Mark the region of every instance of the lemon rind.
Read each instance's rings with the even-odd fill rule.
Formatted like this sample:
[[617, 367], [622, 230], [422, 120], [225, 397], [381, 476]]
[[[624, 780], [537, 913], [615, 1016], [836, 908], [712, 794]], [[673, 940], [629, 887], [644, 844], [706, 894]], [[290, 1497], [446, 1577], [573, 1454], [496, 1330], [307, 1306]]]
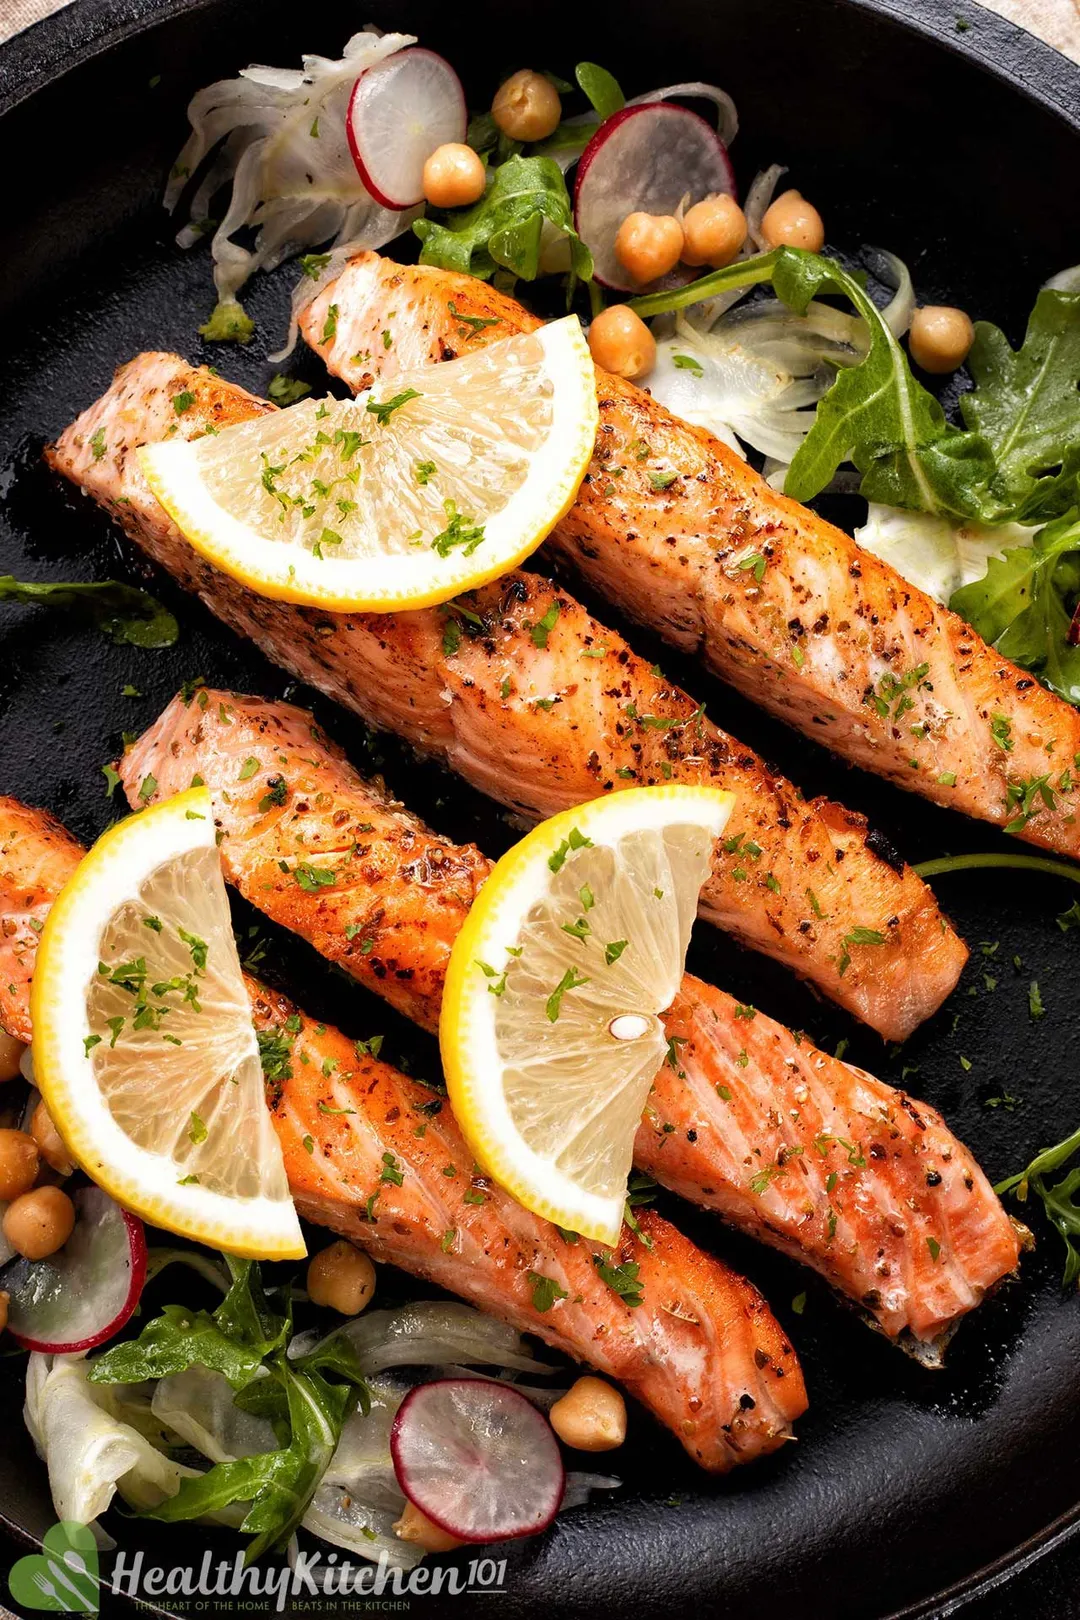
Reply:
[[[99, 910], [103, 923], [132, 892], [131, 871], [145, 874], [195, 848], [215, 846], [212, 800], [206, 788], [194, 788], [112, 826], [87, 853], [51, 907], [40, 936], [30, 997], [35, 1081], [76, 1163], [119, 1204], [151, 1223], [241, 1256], [257, 1258], [301, 1258], [306, 1252], [292, 1202], [234, 1197], [200, 1187], [179, 1187], [173, 1160], [133, 1144], [113, 1119], [93, 1079], [83, 1042], [90, 1029], [84, 1012], [73, 1007], [72, 986], [90, 984], [99, 961], [86, 931], [70, 927], [73, 915], [100, 892]], [[132, 860], [133, 845], [150, 845], [151, 859]], [[121, 1168], [125, 1162], [145, 1167], [140, 1175]]]
[[714, 838], [721, 835], [735, 802], [733, 793], [704, 786], [673, 784], [620, 791], [559, 813], [532, 830], [496, 864], [477, 897], [454, 944], [447, 970], [439, 1027], [442, 1061], [453, 1112], [476, 1160], [508, 1192], [532, 1212], [607, 1247], [615, 1247], [621, 1230], [624, 1200], [587, 1193], [522, 1139], [514, 1126], [500, 1086], [492, 1082], [502, 1069], [494, 1036], [494, 1001], [474, 969], [477, 958], [501, 965], [508, 945], [512, 945], [531, 906], [547, 891], [549, 873], [546, 859], [574, 827], [588, 837], [604, 829], [594, 843], [613, 843], [629, 831], [674, 824], [671, 806], [695, 806], [700, 813], [683, 818], [705, 826]]
[[[190, 442], [177, 438], [138, 449], [137, 458], [152, 492], [191, 546], [213, 565], [266, 598], [335, 611], [402, 611], [437, 605], [499, 577], [531, 555], [572, 507], [595, 448], [598, 414], [592, 359], [576, 315], [540, 327], [536, 335], [554, 364], [561, 387], [555, 388], [552, 430], [531, 460], [525, 481], [504, 508], [487, 522], [484, 556], [453, 553], [443, 560], [430, 550], [387, 558], [315, 558], [307, 548], [268, 542], [217, 504], [204, 484], [176, 477], [175, 469], [190, 460]], [[501, 538], [507, 532], [518, 533], [512, 514], [531, 503], [536, 515], [514, 545]], [[388, 573], [388, 587], [373, 591], [371, 578], [381, 569]], [[279, 567], [260, 566], [258, 559], [275, 556]]]

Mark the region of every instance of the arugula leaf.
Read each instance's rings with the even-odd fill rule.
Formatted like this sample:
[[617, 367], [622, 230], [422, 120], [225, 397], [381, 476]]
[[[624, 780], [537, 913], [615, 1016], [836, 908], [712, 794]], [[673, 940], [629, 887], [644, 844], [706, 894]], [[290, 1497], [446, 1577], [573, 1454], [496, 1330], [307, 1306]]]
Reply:
[[575, 79], [602, 121], [625, 107], [625, 97], [617, 81], [611, 73], [595, 63], [581, 62], [575, 68]]
[[913, 377], [904, 351], [864, 288], [839, 265], [818, 255], [786, 249], [778, 259], [772, 282], [779, 298], [798, 313], [804, 313], [811, 299], [820, 292], [837, 292], [847, 298], [863, 318], [870, 338], [868, 353], [860, 363], [840, 371], [833, 386], [818, 404], [813, 426], [791, 462], [783, 492], [804, 502], [825, 489], [842, 463], [852, 462], [864, 476], [859, 490], [869, 501], [960, 517], [979, 514], [978, 488], [993, 474], [990, 448], [978, 433], [964, 433], [949, 426], [939, 402]]
[[1062, 1286], [1067, 1287], [1080, 1281], [1080, 1203], [1076, 1200], [1080, 1187], [1080, 1165], [1071, 1169], [1059, 1180], [1050, 1184], [1045, 1179], [1048, 1173], [1062, 1168], [1080, 1149], [1080, 1128], [1054, 1147], [1044, 1150], [1035, 1157], [1025, 1170], [999, 1183], [994, 1190], [1000, 1196], [1011, 1192], [1021, 1202], [1026, 1202], [1032, 1190], [1042, 1202], [1046, 1215], [1059, 1233], [1065, 1245], [1066, 1257]]
[[[113, 1347], [94, 1361], [89, 1376], [96, 1383], [137, 1382], [178, 1372], [195, 1363], [223, 1373], [235, 1391], [235, 1405], [272, 1423], [279, 1442], [277, 1450], [213, 1466], [196, 1478], [185, 1479], [178, 1492], [146, 1515], [168, 1522], [190, 1520], [239, 1502], [251, 1504], [240, 1528], [254, 1536], [245, 1553], [248, 1562], [286, 1541], [300, 1521], [337, 1447], [344, 1421], [355, 1400], [366, 1413], [371, 1404], [358, 1359], [346, 1340], [335, 1340], [293, 1363], [286, 1354], [292, 1319], [269, 1309], [257, 1263], [226, 1257], [232, 1281], [229, 1290], [213, 1314], [171, 1305], [145, 1327], [137, 1340]], [[330, 1383], [323, 1373], [336, 1373], [346, 1382]]]
[[276, 1360], [273, 1376], [284, 1389], [290, 1435], [289, 1443], [281, 1449], [215, 1465], [200, 1477], [184, 1479], [177, 1493], [143, 1515], [164, 1522], [186, 1521], [222, 1509], [235, 1502], [247, 1502], [251, 1505], [240, 1527], [255, 1536], [246, 1551], [245, 1562], [250, 1563], [271, 1547], [281, 1546], [298, 1526], [334, 1454], [352, 1397], [348, 1385], [332, 1385], [317, 1373], [298, 1373], [281, 1354]]
[[1080, 518], [1073, 512], [1040, 530], [1030, 547], [1016, 548], [989, 559], [985, 576], [954, 593], [948, 605], [1008, 659], [1037, 674], [1046, 685], [1068, 701], [1080, 705], [1080, 648], [1068, 642], [1073, 608], [1080, 593]]
[[866, 355], [858, 364], [844, 368], [817, 407], [813, 426], [792, 461], [785, 482], [784, 493], [805, 503], [827, 487], [840, 465], [850, 460], [863, 474], [860, 491], [869, 501], [963, 518], [981, 517], [994, 464], [990, 446], [979, 433], [959, 431], [947, 422], [940, 405], [912, 375], [904, 351], [859, 281], [832, 260], [799, 249], [781, 248], [714, 271], [683, 288], [646, 295], [629, 302], [640, 317], [682, 308], [733, 288], [770, 282], [781, 300], [800, 315], [819, 294], [839, 294], [863, 317], [869, 339]]
[[263, 1351], [237, 1341], [222, 1330], [207, 1311], [193, 1311], [178, 1305], [165, 1305], [160, 1316], [147, 1324], [138, 1339], [113, 1346], [94, 1361], [88, 1378], [94, 1384], [134, 1383], [182, 1372], [195, 1363], [221, 1373], [237, 1391], [258, 1376], [263, 1362]]
[[72, 609], [91, 619], [114, 643], [154, 649], [172, 646], [178, 638], [179, 626], [174, 616], [158, 600], [142, 589], [114, 580], [99, 582], [20, 582], [11, 575], [1, 575], [0, 580], [0, 602], [9, 601], [25, 604], [48, 605]]
[[419, 262], [488, 279], [501, 267], [529, 281], [538, 276], [542, 230], [546, 220], [569, 240], [572, 270], [582, 280], [592, 279], [592, 257], [574, 230], [570, 201], [562, 173], [551, 157], [514, 155], [493, 171], [493, 180], [485, 196], [472, 207], [449, 214], [445, 225], [424, 217], [414, 222], [413, 229], [423, 244]]
[[1039, 294], [1020, 349], [1014, 351], [999, 328], [985, 322], [976, 323], [975, 340], [967, 364], [977, 386], [959, 400], [965, 423], [987, 440], [997, 464], [988, 491], [991, 522], [1010, 518], [1033, 523], [1057, 516], [1076, 502], [1080, 464], [1080, 294], [1044, 289]]

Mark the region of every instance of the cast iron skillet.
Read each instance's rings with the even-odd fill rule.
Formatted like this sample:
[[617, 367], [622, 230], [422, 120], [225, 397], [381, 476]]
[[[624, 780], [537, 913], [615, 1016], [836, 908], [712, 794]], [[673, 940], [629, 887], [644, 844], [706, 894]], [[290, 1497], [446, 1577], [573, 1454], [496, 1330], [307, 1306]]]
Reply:
[[[329, 0], [317, 9], [261, 0], [84, 0], [0, 50], [0, 172], [3, 182], [0, 570], [37, 578], [146, 577], [144, 566], [97, 512], [43, 469], [40, 448], [106, 386], [114, 366], [143, 347], [172, 347], [264, 392], [293, 272], [262, 279], [243, 295], [259, 329], [250, 348], [207, 348], [195, 333], [212, 300], [206, 253], [180, 254], [157, 199], [185, 130], [183, 107], [194, 89], [255, 59], [289, 65], [305, 50], [333, 54], [364, 20], [409, 29], [456, 62], [476, 100], [524, 57], [565, 72], [581, 57], [606, 62], [632, 91], [700, 74], [734, 93], [743, 123], [734, 154], [743, 185], [761, 162], [781, 160], [823, 209], [836, 244], [881, 243], [906, 257], [924, 300], [956, 299], [1019, 333], [1039, 282], [1080, 255], [1064, 189], [1080, 163], [1080, 72], [1024, 34], [956, 0], [872, 4], [856, 0], [675, 0], [661, 8], [634, 0], [595, 0], [586, 7], [476, 0], [466, 9], [420, 0]], [[722, 1482], [707, 1480], [638, 1412], [616, 1465], [626, 1484], [613, 1501], [566, 1516], [546, 1539], [513, 1545], [503, 1616], [675, 1613], [855, 1617], [942, 1612], [1079, 1522], [1080, 1334], [1076, 1301], [1060, 1297], [1058, 1240], [1044, 1228], [1022, 1275], [961, 1329], [942, 1374], [925, 1373], [867, 1330], [801, 1270], [682, 1206], [679, 1224], [746, 1271], [763, 1289], [802, 1354], [812, 1403], [795, 1446]], [[996, 1180], [1073, 1126], [1078, 1113], [1071, 1035], [1080, 940], [1054, 924], [1072, 894], [1010, 877], [944, 879], [941, 895], [975, 950], [951, 1003], [898, 1053], [814, 999], [782, 972], [703, 929], [694, 947], [694, 968], [829, 1045], [849, 1038], [849, 1057], [937, 1103]], [[180, 613], [184, 635], [168, 654], [117, 649], [64, 616], [12, 609], [0, 613], [0, 789], [49, 806], [86, 840], [110, 819], [100, 768], [128, 730], [142, 729], [188, 676], [278, 696], [287, 679], [160, 578], [153, 587]], [[952, 850], [1006, 847], [1002, 838], [845, 769], [634, 630], [631, 638], [810, 792], [827, 790], [866, 813], [913, 860]], [[514, 836], [502, 817], [465, 787], [322, 703], [321, 717], [365, 769], [381, 768], [412, 806], [441, 828], [497, 852]], [[386, 1029], [388, 1054], [431, 1072], [434, 1048], [357, 989], [347, 989], [300, 947], [269, 931], [269, 964], [306, 1004], [360, 1034]], [[44, 1475], [20, 1422], [19, 1364], [1, 1368], [0, 1514], [11, 1530], [37, 1540], [53, 1518]], [[114, 1516], [113, 1533], [168, 1565], [208, 1545], [202, 1531], [161, 1530]], [[1027, 987], [1037, 977], [1048, 1014], [1030, 1022]], [[320, 386], [321, 368], [300, 352], [291, 367]], [[1006, 1093], [1021, 1099], [1014, 1112], [984, 1104]]]

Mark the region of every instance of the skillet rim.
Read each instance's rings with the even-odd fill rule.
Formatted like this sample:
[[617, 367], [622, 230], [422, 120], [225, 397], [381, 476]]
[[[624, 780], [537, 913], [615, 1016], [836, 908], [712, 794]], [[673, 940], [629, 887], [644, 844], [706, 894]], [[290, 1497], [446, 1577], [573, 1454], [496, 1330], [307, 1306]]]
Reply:
[[[1018, 25], [967, 0], [830, 0], [831, 5], [879, 16], [979, 66], [1013, 92], [1045, 108], [1080, 135], [1080, 66]], [[216, 0], [72, 0], [64, 7], [0, 44], [0, 118], [74, 69], [170, 19], [209, 8]], [[880, 1620], [942, 1620], [994, 1591], [1074, 1537], [1080, 1529], [1080, 1499], [1073, 1507], [993, 1561], [913, 1604], [882, 1616]], [[19, 1548], [40, 1549], [40, 1542], [17, 1521], [0, 1512], [0, 1530]], [[170, 1612], [145, 1599], [134, 1606], [165, 1620], [176, 1620]], [[0, 1603], [0, 1616], [9, 1613]]]

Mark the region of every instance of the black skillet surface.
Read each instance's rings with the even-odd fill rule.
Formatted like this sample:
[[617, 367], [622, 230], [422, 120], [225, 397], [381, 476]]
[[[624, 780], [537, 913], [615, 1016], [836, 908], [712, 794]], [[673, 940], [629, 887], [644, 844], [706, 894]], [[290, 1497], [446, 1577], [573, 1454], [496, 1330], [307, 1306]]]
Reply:
[[[105, 387], [115, 365], [144, 347], [172, 347], [264, 392], [294, 272], [259, 279], [243, 296], [259, 330], [249, 349], [203, 345], [195, 330], [213, 302], [207, 254], [178, 252], [157, 197], [185, 131], [183, 108], [192, 90], [255, 59], [291, 65], [303, 50], [333, 53], [363, 20], [410, 29], [453, 60], [480, 101], [502, 67], [527, 57], [565, 72], [581, 57], [605, 61], [632, 91], [699, 74], [731, 89], [743, 119], [734, 157], [744, 185], [760, 163], [781, 159], [824, 211], [836, 244], [882, 243], [906, 257], [925, 300], [953, 297], [1018, 334], [1039, 282], [1080, 255], [1072, 205], [1080, 146], [1080, 72], [987, 12], [921, 0], [898, 21], [893, 7], [856, 0], [679, 0], [662, 12], [633, 0], [596, 0], [567, 21], [560, 6], [476, 2], [465, 12], [422, 1], [324, 5], [310, 14], [276, 0], [85, 0], [0, 50], [0, 166], [5, 192], [0, 284], [0, 570], [34, 578], [147, 577], [146, 568], [97, 511], [44, 470], [40, 448]], [[726, 1481], [705, 1480], [640, 1413], [616, 1466], [626, 1485], [613, 1501], [566, 1516], [546, 1539], [510, 1547], [504, 1616], [697, 1613], [741, 1617], [873, 1617], [951, 1605], [1079, 1517], [1078, 1302], [1060, 1296], [1058, 1240], [1044, 1227], [1023, 1275], [961, 1329], [943, 1373], [927, 1374], [869, 1331], [795, 1266], [681, 1206], [678, 1222], [761, 1285], [801, 1353], [812, 1403], [796, 1446]], [[939, 1105], [996, 1179], [1072, 1128], [1080, 1111], [1072, 1044], [1080, 938], [1056, 928], [1067, 885], [1007, 875], [942, 879], [941, 894], [974, 950], [951, 1003], [897, 1053], [784, 975], [706, 928], [693, 943], [694, 968], [848, 1055]], [[87, 840], [111, 818], [100, 766], [191, 676], [276, 697], [288, 680], [161, 578], [153, 586], [181, 617], [182, 640], [168, 653], [117, 649], [61, 613], [0, 609], [0, 789], [50, 807]], [[631, 633], [724, 724], [772, 758], [809, 791], [829, 791], [867, 814], [913, 861], [948, 851], [1006, 848], [1009, 841], [849, 771], [635, 631]], [[515, 835], [502, 816], [466, 787], [321, 702], [319, 715], [364, 769], [383, 768], [393, 786], [438, 828], [498, 853]], [[320, 965], [306, 949], [265, 927], [268, 966], [308, 1005], [358, 1034], [387, 1030], [387, 1055], [432, 1073], [434, 1046]], [[39, 1538], [53, 1518], [44, 1476], [21, 1425], [18, 1363], [0, 1375], [0, 1516], [21, 1535]], [[154, 1529], [114, 1517], [113, 1533], [167, 1565], [207, 1545], [201, 1533]], [[299, 352], [290, 368], [320, 386], [320, 366]], [[1027, 993], [1037, 978], [1047, 1015], [1031, 1021]], [[412, 1600], [430, 1613], [466, 1613], [467, 1606]], [[986, 1103], [1006, 1093], [1020, 1100], [1012, 1112]]]

